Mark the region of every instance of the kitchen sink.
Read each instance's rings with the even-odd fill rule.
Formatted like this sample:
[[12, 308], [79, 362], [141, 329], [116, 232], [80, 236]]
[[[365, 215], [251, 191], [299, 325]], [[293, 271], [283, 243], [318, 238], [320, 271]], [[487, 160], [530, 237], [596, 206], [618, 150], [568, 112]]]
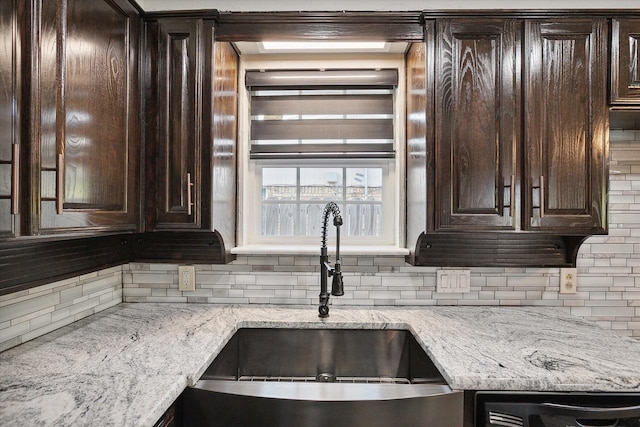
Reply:
[[187, 390], [184, 397], [184, 421], [186, 425], [249, 426], [397, 426], [401, 425], [422, 426], [462, 426], [463, 400], [462, 393], [451, 390], [431, 360], [408, 330], [326, 329], [258, 329], [247, 328], [238, 330], [211, 364], [198, 382]]

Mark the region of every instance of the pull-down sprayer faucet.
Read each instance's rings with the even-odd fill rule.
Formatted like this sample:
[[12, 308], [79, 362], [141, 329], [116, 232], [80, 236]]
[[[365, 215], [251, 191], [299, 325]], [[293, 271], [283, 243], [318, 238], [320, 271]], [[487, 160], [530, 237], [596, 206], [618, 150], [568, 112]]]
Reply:
[[[331, 295], [340, 296], [344, 295], [343, 281], [339, 251], [340, 247], [340, 227], [343, 223], [337, 203], [329, 202], [324, 209], [323, 216], [322, 239], [320, 259], [321, 277], [321, 288], [319, 298], [319, 317], [324, 318], [329, 317], [329, 308], [328, 304], [330, 296], [327, 284], [328, 276], [333, 276]], [[328, 262], [327, 241], [327, 231], [329, 214], [333, 215], [333, 223], [336, 227], [336, 257], [333, 269]]]

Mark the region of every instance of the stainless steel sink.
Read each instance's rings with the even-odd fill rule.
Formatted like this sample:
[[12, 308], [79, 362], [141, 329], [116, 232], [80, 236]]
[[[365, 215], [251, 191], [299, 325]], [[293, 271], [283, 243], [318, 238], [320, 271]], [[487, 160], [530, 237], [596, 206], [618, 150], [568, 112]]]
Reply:
[[196, 385], [186, 390], [184, 402], [184, 420], [186, 425], [247, 426], [351, 426], [462, 426], [463, 410], [463, 393], [452, 391], [410, 332], [403, 330], [317, 329], [240, 329], [211, 364]]

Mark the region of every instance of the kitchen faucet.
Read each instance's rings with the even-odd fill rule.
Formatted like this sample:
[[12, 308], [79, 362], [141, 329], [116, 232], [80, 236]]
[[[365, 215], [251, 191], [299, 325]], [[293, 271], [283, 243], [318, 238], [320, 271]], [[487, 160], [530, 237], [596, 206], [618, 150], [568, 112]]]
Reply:
[[[337, 203], [329, 202], [325, 207], [323, 213], [322, 239], [320, 259], [321, 277], [321, 288], [319, 298], [319, 317], [324, 318], [329, 317], [329, 308], [328, 304], [330, 296], [327, 285], [328, 276], [333, 276], [331, 295], [340, 296], [344, 295], [343, 281], [339, 251], [340, 247], [340, 227], [343, 223]], [[327, 230], [329, 214], [333, 214], [333, 223], [336, 227], [336, 252], [334, 266], [333, 269], [328, 261], [327, 242]]]

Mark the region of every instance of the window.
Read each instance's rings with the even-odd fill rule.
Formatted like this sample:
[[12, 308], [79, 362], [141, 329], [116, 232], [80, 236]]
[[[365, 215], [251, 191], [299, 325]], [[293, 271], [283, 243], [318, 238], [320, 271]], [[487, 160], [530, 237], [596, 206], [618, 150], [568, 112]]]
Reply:
[[[398, 68], [265, 70], [261, 67], [256, 69], [246, 68], [245, 80], [247, 107], [245, 153], [247, 183], [243, 189], [243, 244], [318, 244], [320, 239], [323, 208], [331, 200], [339, 205], [344, 223], [340, 232], [344, 244], [367, 244], [396, 245], [398, 240], [398, 182], [396, 170], [398, 140], [403, 128], [397, 126], [397, 101], [399, 73]], [[329, 235], [336, 232], [330, 226]]]
[[323, 209], [328, 202], [333, 201], [339, 205], [344, 221], [340, 234], [346, 239], [361, 242], [384, 242], [392, 231], [389, 223], [384, 224], [383, 197], [384, 180], [388, 180], [387, 164], [382, 166], [374, 164], [357, 166], [344, 164], [340, 167], [332, 166], [260, 166], [261, 195], [260, 200], [260, 235], [263, 241], [285, 237], [305, 239], [320, 236]]

